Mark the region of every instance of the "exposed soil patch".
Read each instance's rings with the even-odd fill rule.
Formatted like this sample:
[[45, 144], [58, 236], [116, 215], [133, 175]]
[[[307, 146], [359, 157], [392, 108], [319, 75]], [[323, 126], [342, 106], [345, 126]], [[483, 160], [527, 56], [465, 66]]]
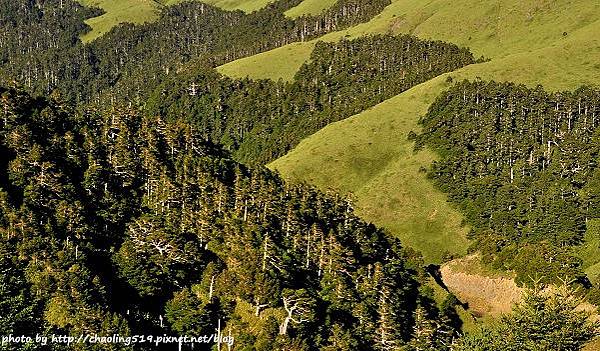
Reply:
[[583, 350], [584, 351], [600, 351], [600, 339], [587, 345]]
[[449, 290], [458, 297], [460, 301], [467, 304], [472, 313], [477, 316], [490, 315], [497, 315], [510, 312], [514, 304], [520, 301], [522, 297], [523, 289], [518, 287], [512, 279], [504, 277], [492, 277], [470, 272], [465, 274], [463, 268], [466, 264], [471, 265], [478, 265], [478, 256], [468, 256], [468, 257], [452, 261], [444, 265], [440, 269], [443, 281]]

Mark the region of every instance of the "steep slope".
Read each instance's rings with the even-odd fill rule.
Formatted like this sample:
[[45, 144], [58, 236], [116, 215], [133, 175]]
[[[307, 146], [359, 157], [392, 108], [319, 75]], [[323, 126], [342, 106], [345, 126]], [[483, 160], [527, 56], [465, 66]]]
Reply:
[[449, 291], [455, 292], [460, 301], [468, 303], [469, 312], [478, 317], [482, 316], [497, 317], [500, 315], [510, 313], [513, 305], [521, 300], [524, 290], [518, 287], [510, 275], [487, 271], [482, 265], [480, 261], [480, 257], [476, 255], [469, 255], [469, 256], [451, 261], [443, 265], [440, 270], [441, 275], [445, 285]]
[[[324, 188], [330, 187], [353, 192], [358, 206], [357, 211], [366, 219], [390, 229], [408, 243], [423, 251], [428, 258], [434, 261], [445, 251], [465, 243], [463, 238], [464, 230], [459, 229], [460, 216], [454, 215], [455, 221], [440, 220], [441, 226], [434, 230], [415, 230], [426, 221], [433, 205], [422, 200], [434, 197], [444, 198], [429, 183], [418, 168], [430, 166], [431, 156], [427, 151], [412, 156], [412, 143], [406, 141], [408, 132], [417, 128], [416, 123], [439, 93], [449, 87], [447, 78], [464, 79], [508, 80], [533, 86], [541, 83], [549, 90], [573, 89], [583, 84], [594, 84], [600, 82], [600, 65], [589, 58], [599, 55], [600, 46], [595, 34], [600, 31], [600, 17], [594, 13], [600, 6], [589, 1], [528, 2], [502, 1], [499, 6], [470, 1], [447, 1], [435, 0], [423, 5], [415, 1], [396, 1], [379, 16], [367, 24], [355, 27], [345, 33], [353, 35], [371, 31], [392, 30], [396, 32], [410, 32], [424, 37], [447, 40], [470, 46], [474, 52], [491, 58], [490, 62], [472, 65], [420, 85], [372, 109], [347, 120], [329, 126], [301, 143], [296, 149], [271, 165], [287, 178], [310, 182]], [[262, 55], [264, 66], [271, 53], [281, 62], [288, 60], [280, 55], [285, 52], [298, 61], [301, 54], [312, 43], [305, 43], [291, 47], [284, 47]], [[369, 160], [369, 165], [386, 165], [385, 167], [353, 166], [360, 159]], [[288, 68], [278, 76], [289, 79], [292, 69]], [[454, 247], [448, 244], [448, 238], [460, 238]], [[441, 213], [457, 213], [444, 205]], [[221, 68], [226, 73], [237, 62]], [[403, 125], [405, 128], [389, 128], [394, 125]], [[342, 33], [328, 34], [327, 39]], [[366, 133], [371, 130], [380, 131], [379, 133]], [[338, 136], [351, 135], [351, 139]]]
[[[407, 140], [408, 133], [417, 128], [417, 117], [423, 113], [436, 96], [435, 92], [447, 86], [444, 79], [436, 79], [432, 82], [423, 84], [354, 117], [332, 124], [305, 140], [289, 154], [269, 165], [279, 171], [287, 178], [306, 181], [322, 188], [333, 188], [353, 194], [358, 213], [364, 218], [387, 228], [401, 237], [404, 243], [423, 252], [426, 260], [432, 262], [440, 262], [443, 254], [447, 251], [454, 254], [463, 254], [467, 245], [465, 228], [461, 228], [461, 215], [446, 203], [445, 196], [435, 189], [420, 171], [420, 167], [427, 167], [435, 157], [428, 151], [413, 154], [413, 143]], [[431, 83], [436, 89], [430, 89]]]
[[[0, 87], [0, 259], [0, 334], [35, 335], [49, 329], [72, 336], [83, 331], [100, 335], [151, 333], [157, 335], [206, 335], [219, 328], [235, 338], [236, 349], [335, 351], [340, 340], [356, 345], [352, 350], [379, 351], [378, 331], [385, 328], [387, 339], [403, 346], [412, 339], [417, 304], [424, 308], [427, 299], [420, 291], [419, 280], [426, 272], [414, 268], [398, 241], [355, 216], [349, 202], [335, 194], [326, 194], [307, 186], [289, 185], [264, 168], [248, 168], [231, 160], [226, 152], [204, 140], [194, 127], [180, 120], [170, 123], [159, 117], [143, 117], [134, 110], [116, 107], [78, 112], [60, 101], [32, 97], [19, 90]], [[449, 343], [453, 327], [439, 319], [444, 314], [431, 304], [431, 323], [445, 323], [440, 342]], [[152, 350], [141, 341], [135, 348], [118, 345], [111, 349]], [[92, 348], [85, 341], [70, 349], [85, 350]]]

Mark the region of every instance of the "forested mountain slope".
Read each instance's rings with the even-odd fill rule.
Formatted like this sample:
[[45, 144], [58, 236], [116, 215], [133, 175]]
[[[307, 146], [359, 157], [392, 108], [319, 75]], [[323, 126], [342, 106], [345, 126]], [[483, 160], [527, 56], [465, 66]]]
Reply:
[[[364, 218], [391, 229], [404, 240], [427, 253], [428, 257], [439, 258], [446, 249], [442, 244], [447, 236], [460, 238], [465, 231], [456, 228], [461, 219], [447, 220], [448, 214], [456, 212], [443, 204], [439, 192], [434, 191], [420, 168], [429, 168], [433, 157], [427, 150], [413, 155], [411, 142], [406, 141], [410, 130], [418, 132], [417, 120], [425, 113], [438, 95], [454, 83], [447, 81], [449, 75], [456, 81], [466, 78], [524, 83], [531, 87], [541, 84], [548, 90], [578, 89], [582, 84], [598, 84], [600, 75], [594, 73], [600, 69], [591, 57], [597, 56], [600, 49], [596, 33], [600, 32], [600, 20], [597, 16], [598, 3], [580, 0], [547, 2], [531, 1], [503, 1], [498, 3], [463, 1], [430, 1], [425, 4], [414, 1], [394, 1], [382, 14], [366, 24], [358, 26], [348, 31], [350, 35], [361, 35], [366, 31], [406, 31], [428, 37], [451, 40], [469, 46], [475, 53], [485, 55], [491, 61], [471, 65], [418, 86], [350, 119], [331, 125], [304, 141], [291, 153], [271, 165], [287, 178], [306, 181], [324, 188], [333, 188], [352, 192], [356, 198], [357, 210]], [[287, 52], [297, 61], [306, 44], [299, 44], [260, 55], [262, 64], [287, 60]], [[432, 227], [418, 228], [423, 223], [430, 223]], [[369, 166], [357, 168], [356, 164], [364, 164]], [[337, 136], [352, 136], [351, 140]], [[289, 71], [280, 72], [289, 77]], [[441, 224], [434, 230], [436, 222]], [[388, 126], [400, 126], [393, 129]]]
[[[398, 241], [356, 217], [349, 202], [339, 196], [324, 194], [307, 186], [286, 185], [276, 175], [264, 169], [249, 169], [229, 159], [227, 154], [203, 140], [196, 130], [181, 120], [170, 124], [159, 117], [145, 118], [128, 108], [75, 112], [59, 100], [33, 98], [15, 89], [0, 88], [1, 152], [0, 230], [1, 332], [28, 335], [45, 332], [62, 334], [97, 333], [105, 335], [162, 334], [199, 335], [213, 333], [220, 320], [224, 333], [233, 332], [237, 350], [252, 346], [262, 350], [378, 350], [385, 345], [411, 345], [423, 318], [439, 328], [426, 339], [438, 345], [448, 344], [456, 331], [450, 315], [440, 312], [418, 285], [425, 272], [401, 248]], [[76, 344], [75, 349], [90, 349], [88, 344]], [[132, 349], [115, 344], [112, 349]], [[144, 345], [135, 345], [135, 349], [149, 349]], [[99, 350], [110, 345], [96, 345]]]
[[[562, 18], [554, 24], [567, 28], [556, 37], [544, 23], [567, 4], [538, 2], [530, 8], [525, 3], [478, 4], [441, 1], [340, 0], [332, 4], [303, 3], [299, 0], [278, 0], [250, 13], [229, 11], [196, 1], [168, 6], [151, 23], [119, 25], [87, 46], [78, 40], [87, 29], [83, 20], [100, 14], [71, 0], [17, 1], [0, 4], [0, 74], [10, 87], [0, 89], [0, 335], [50, 333], [77, 335], [81, 333], [179, 335], [227, 334], [236, 336], [233, 350], [346, 351], [488, 350], [505, 351], [576, 350], [600, 332], [585, 312], [576, 311], [584, 292], [591, 302], [600, 301], [600, 287], [582, 273], [597, 268], [596, 187], [597, 91], [591, 88], [559, 94], [512, 84], [483, 83], [480, 78], [507, 77], [533, 84], [541, 79], [568, 86], [582, 83], [581, 74], [595, 63], [583, 56], [572, 44], [591, 44], [596, 25], [588, 18]], [[519, 282], [533, 287], [512, 314], [479, 332], [461, 338], [460, 302], [444, 288], [435, 264], [466, 252], [468, 229], [473, 248], [495, 268], [514, 271]], [[260, 57], [273, 57], [290, 43], [311, 55], [288, 81], [222, 77], [214, 66], [283, 46]], [[493, 60], [476, 60], [470, 50], [447, 42], [381, 32], [421, 27], [468, 34], [470, 20], [498, 17], [510, 12], [510, 34], [505, 37], [497, 22], [479, 24], [488, 37], [472, 38], [479, 53], [488, 53]], [[286, 182], [263, 165], [286, 152], [304, 137], [334, 121], [273, 166], [293, 178], [352, 192], [351, 197], [320, 191], [307, 184]], [[174, 346], [79, 344], [72, 346], [51, 345], [49, 349], [170, 349]], [[536, 66], [539, 62], [565, 59], [569, 54], [576, 63], [568, 71]], [[531, 279], [532, 270], [542, 282], [557, 283], [561, 278], [583, 290], [574, 293], [569, 286], [544, 289]], [[303, 5], [311, 15], [298, 17], [288, 14]], [[597, 8], [582, 1], [577, 17]], [[362, 216], [390, 229], [391, 233], [357, 217]], [[401, 245], [398, 236], [425, 254]], [[325, 35], [334, 42], [310, 41]], [[427, 17], [451, 23], [429, 24]], [[455, 84], [463, 76], [475, 81]], [[444, 190], [456, 207], [448, 206]], [[235, 7], [251, 2], [230, 2]]]
[[[588, 321], [585, 313], [573, 311], [579, 300], [570, 292], [563, 296], [545, 295], [535, 290], [502, 324], [466, 338], [457, 339], [460, 324], [454, 311], [455, 299], [449, 299], [438, 308], [429, 290], [421, 285], [426, 277], [419, 257], [384, 232], [354, 216], [350, 201], [333, 194], [325, 194], [307, 186], [289, 185], [264, 168], [248, 168], [231, 160], [225, 152], [204, 140], [197, 130], [183, 121], [167, 122], [159, 117], [144, 117], [129, 108], [87, 109], [77, 113], [61, 100], [31, 97], [18, 89], [0, 87], [0, 175], [0, 332], [4, 335], [70, 335], [76, 339], [81, 335], [156, 335], [203, 336], [217, 332], [234, 337], [231, 349], [316, 351], [353, 350], [470, 350], [474, 348], [519, 351], [523, 341], [565, 346], [564, 350], [576, 350], [597, 334], [598, 325]], [[59, 343], [2, 344], [2, 350], [170, 350], [174, 343], [76, 343], [66, 346]], [[497, 336], [509, 330], [513, 331], [499, 349]], [[557, 324], [545, 325], [548, 313]], [[195, 344], [200, 349], [213, 349], [213, 345]]]
[[[176, 0], [76, 0], [83, 5], [102, 9], [104, 13], [96, 17], [89, 18], [84, 22], [91, 27], [90, 31], [80, 37], [85, 42], [89, 42], [100, 37], [108, 32], [117, 25], [125, 23], [139, 24], [156, 21], [159, 17], [160, 11], [166, 6], [175, 5], [186, 1]], [[272, 1], [267, 0], [239, 1], [205, 0], [204, 3], [216, 6], [226, 10], [234, 10], [238, 9], [246, 12], [250, 12], [262, 8]]]
[[317, 131], [330, 123], [349, 117], [401, 92], [441, 74], [476, 62], [471, 53], [466, 49], [442, 42], [423, 41], [409, 35], [397, 36], [383, 35], [340, 42], [335, 44], [320, 43], [313, 53], [311, 61], [303, 66], [292, 82], [274, 82], [267, 80], [258, 81], [222, 78], [214, 72], [191, 67], [188, 74], [174, 75], [159, 86], [149, 99], [146, 108], [148, 114], [157, 113], [173, 119], [185, 118], [200, 128], [205, 137], [229, 148], [237, 159], [248, 164], [265, 164], [284, 154], [303, 138]]
[[471, 225], [476, 246], [486, 262], [517, 272], [517, 282], [525, 283], [537, 274], [541, 280], [563, 277], [582, 280], [581, 263], [572, 248], [582, 244], [588, 221], [599, 217], [597, 199], [600, 194], [598, 179], [598, 132], [600, 125], [600, 91], [584, 87], [574, 92], [547, 93], [540, 87], [532, 89], [512, 84], [462, 82], [437, 98], [427, 114], [421, 121], [424, 133], [417, 137], [418, 148], [427, 145], [441, 155], [430, 171], [430, 175], [460, 208]]
[[[77, 42], [77, 29], [81, 30], [87, 10], [71, 2], [61, 8], [59, 3], [47, 2], [42, 7], [13, 5], [6, 9], [6, 17], [24, 17], [18, 25], [5, 31], [4, 36], [6, 44], [1, 51], [5, 58], [0, 73], [23, 84], [35, 93], [48, 93], [56, 89], [67, 99], [76, 103], [125, 101], [142, 106], [150, 95], [146, 108], [148, 113], [159, 113], [171, 119], [186, 118], [200, 128], [206, 138], [224, 145], [235, 152], [236, 158], [247, 163], [264, 164], [284, 154], [302, 138], [335, 121], [346, 118], [431, 78], [475, 62], [469, 50], [438, 41], [423, 41], [410, 36], [378, 36], [331, 44], [320, 44], [315, 51], [311, 63], [305, 65], [291, 84], [279, 82], [222, 79], [210, 66], [295, 40], [300, 40], [365, 21], [379, 13], [389, 1], [342, 0], [319, 16], [305, 16], [292, 20], [285, 17], [282, 11], [300, 2], [296, 0], [283, 0], [248, 15], [239, 12], [228, 12], [200, 3], [190, 3], [169, 7], [156, 22], [138, 26], [122, 25], [87, 46]], [[57, 12], [75, 16], [66, 23], [76, 28], [52, 33], [31, 31], [56, 17]], [[40, 41], [50, 36], [61, 38], [61, 42], [40, 48]], [[27, 32], [25, 44], [18, 38], [21, 32]]]
[[[66, 98], [75, 102], [84, 103], [96, 100], [103, 94], [113, 93], [112, 98], [141, 104], [151, 90], [169, 75], [177, 72], [184, 65], [194, 60], [206, 68], [293, 42], [313, 38], [337, 29], [349, 27], [368, 20], [380, 12], [390, 1], [341, 0], [323, 14], [290, 19], [283, 15], [284, 11], [300, 3], [300, 0], [280, 0], [260, 10], [247, 15], [240, 11], [230, 12], [197, 2], [186, 3], [165, 8], [159, 20], [143, 25], [122, 24], [87, 46], [79, 42], [78, 36], [85, 31], [84, 19], [94, 14], [93, 10], [84, 8], [72, 0], [49, 0], [38, 5], [31, 2], [10, 2], [3, 5], [0, 21], [7, 24], [0, 29], [0, 77], [17, 80], [38, 94], [46, 94], [58, 88]], [[57, 24], [57, 18], [64, 22]]]

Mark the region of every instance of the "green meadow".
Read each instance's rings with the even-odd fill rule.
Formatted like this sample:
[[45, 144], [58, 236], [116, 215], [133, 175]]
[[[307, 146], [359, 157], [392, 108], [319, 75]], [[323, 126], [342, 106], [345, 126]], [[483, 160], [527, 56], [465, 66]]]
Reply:
[[[264, 7], [274, 0], [202, 0], [202, 2], [213, 5], [220, 8], [227, 10], [241, 10], [247, 13], [255, 11]], [[164, 0], [160, 1], [165, 5], [172, 5], [186, 1], [187, 0]]]
[[323, 12], [333, 5], [335, 4], [336, 0], [305, 0], [297, 6], [285, 12], [286, 16], [293, 18], [299, 17], [303, 15], [317, 15]]
[[434, 160], [434, 155], [428, 151], [413, 153], [413, 143], [407, 140], [408, 132], [418, 129], [416, 116], [422, 115], [435, 96], [432, 92], [442, 88], [446, 85], [442, 79], [431, 83], [437, 86], [435, 90], [421, 86], [387, 101], [354, 117], [332, 124], [305, 140], [290, 153], [270, 165], [288, 179], [308, 182], [322, 188], [334, 188], [353, 197], [358, 214], [362, 217], [384, 227], [400, 237], [404, 244], [422, 251], [427, 261], [440, 262], [444, 253], [464, 254], [467, 244], [466, 229], [461, 226], [461, 215], [448, 204], [444, 195], [436, 190], [431, 182], [427, 181], [420, 167], [426, 167]]

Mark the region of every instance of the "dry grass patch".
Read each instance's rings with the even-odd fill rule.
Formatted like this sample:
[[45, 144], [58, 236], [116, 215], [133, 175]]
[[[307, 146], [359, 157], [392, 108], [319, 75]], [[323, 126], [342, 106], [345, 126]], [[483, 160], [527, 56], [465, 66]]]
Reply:
[[[507, 277], [496, 274], [489, 276], [482, 274], [486, 271], [480, 267], [479, 260], [477, 256], [472, 255], [465, 258], [452, 261], [442, 266], [441, 271], [443, 281], [450, 291], [456, 295], [461, 301], [467, 303], [471, 311], [478, 316], [490, 315], [495, 316], [506, 313], [510, 313], [514, 304], [521, 301], [524, 290], [523, 288], [519, 288], [512, 278]], [[470, 268], [465, 270], [465, 266]]]

